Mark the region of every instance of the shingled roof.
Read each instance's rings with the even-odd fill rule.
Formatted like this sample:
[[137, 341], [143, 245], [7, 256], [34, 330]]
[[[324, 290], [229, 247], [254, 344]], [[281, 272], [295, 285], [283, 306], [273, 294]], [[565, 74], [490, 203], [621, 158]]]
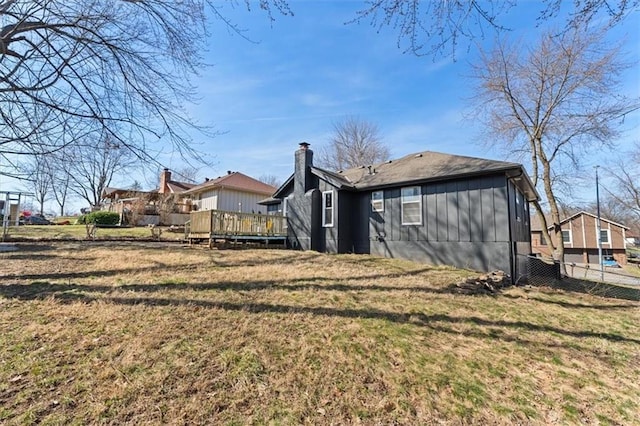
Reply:
[[[518, 177], [522, 174], [527, 182], [524, 186], [529, 199], [537, 199], [537, 194], [528, 177], [523, 173], [522, 166], [517, 163], [484, 159], [478, 158], [426, 151], [408, 155], [401, 158], [370, 166], [363, 166], [342, 171], [335, 173], [324, 171], [324, 173], [330, 173], [333, 178], [342, 177], [343, 187], [351, 186], [355, 190], [371, 189], [415, 183], [465, 177], [476, 175], [482, 175], [492, 172], [512, 172], [507, 174], [511, 177]], [[318, 171], [323, 169], [314, 168], [314, 174], [319, 175]]]
[[231, 172], [226, 175], [213, 179], [207, 181], [201, 184], [194, 186], [183, 194], [190, 194], [218, 188], [226, 188], [255, 193], [270, 195], [275, 192], [276, 188], [239, 172]]

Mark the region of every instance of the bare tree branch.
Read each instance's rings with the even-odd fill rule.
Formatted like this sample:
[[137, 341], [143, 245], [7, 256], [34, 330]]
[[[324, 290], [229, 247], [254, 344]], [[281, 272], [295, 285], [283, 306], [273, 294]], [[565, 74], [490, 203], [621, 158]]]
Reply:
[[333, 124], [333, 135], [328, 145], [319, 150], [318, 165], [333, 170], [343, 170], [364, 165], [370, 165], [388, 160], [390, 155], [389, 150], [382, 142], [378, 127], [373, 123], [351, 116]]
[[[620, 95], [618, 76], [628, 65], [619, 59], [619, 46], [607, 46], [604, 41], [605, 31], [590, 31], [582, 27], [563, 32], [551, 31], [545, 33], [537, 44], [528, 47], [518, 43], [499, 42], [494, 51], [483, 54], [480, 62], [474, 69], [478, 115], [486, 124], [492, 140], [510, 152], [528, 152], [533, 180], [536, 185], [541, 184], [550, 210], [551, 223], [547, 224], [541, 202], [533, 203], [542, 221], [545, 237], [553, 249], [556, 259], [563, 259], [564, 249], [561, 236], [558, 194], [569, 188], [560, 186], [569, 182], [568, 176], [577, 177], [584, 156], [594, 148], [610, 147], [619, 134], [618, 126], [620, 118], [639, 107], [640, 100], [627, 98]], [[547, 225], [552, 226], [554, 239], [547, 233]]]

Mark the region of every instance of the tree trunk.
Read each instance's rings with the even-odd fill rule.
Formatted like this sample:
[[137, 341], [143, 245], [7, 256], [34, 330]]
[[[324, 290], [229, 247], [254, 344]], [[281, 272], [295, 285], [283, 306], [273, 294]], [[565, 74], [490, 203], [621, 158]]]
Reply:
[[553, 252], [554, 260], [560, 263], [561, 272], [566, 275], [566, 268], [564, 264], [564, 244], [562, 236], [562, 232], [560, 222], [560, 213], [552, 186], [551, 165], [542, 149], [542, 145], [541, 141], [537, 141], [538, 148], [538, 156], [543, 167], [543, 183], [545, 194], [549, 203], [554, 236], [555, 238], [555, 248]]

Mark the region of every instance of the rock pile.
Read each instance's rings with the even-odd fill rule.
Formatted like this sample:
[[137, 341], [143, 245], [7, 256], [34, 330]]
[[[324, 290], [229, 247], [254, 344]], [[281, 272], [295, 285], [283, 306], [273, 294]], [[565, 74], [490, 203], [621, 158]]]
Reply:
[[510, 279], [509, 275], [505, 274], [504, 271], [498, 270], [485, 275], [467, 279], [452, 286], [452, 290], [456, 293], [465, 294], [491, 294], [496, 293], [499, 289], [510, 285]]

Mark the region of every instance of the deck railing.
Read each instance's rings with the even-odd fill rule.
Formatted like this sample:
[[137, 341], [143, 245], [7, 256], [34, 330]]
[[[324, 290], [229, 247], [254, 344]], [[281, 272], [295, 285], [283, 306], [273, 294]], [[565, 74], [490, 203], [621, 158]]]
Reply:
[[205, 211], [196, 211], [190, 213], [189, 229], [188, 233], [190, 238], [209, 238], [213, 236], [286, 236], [285, 217], [278, 215], [270, 215], [246, 213], [232, 212], [217, 210], [207, 210]]

